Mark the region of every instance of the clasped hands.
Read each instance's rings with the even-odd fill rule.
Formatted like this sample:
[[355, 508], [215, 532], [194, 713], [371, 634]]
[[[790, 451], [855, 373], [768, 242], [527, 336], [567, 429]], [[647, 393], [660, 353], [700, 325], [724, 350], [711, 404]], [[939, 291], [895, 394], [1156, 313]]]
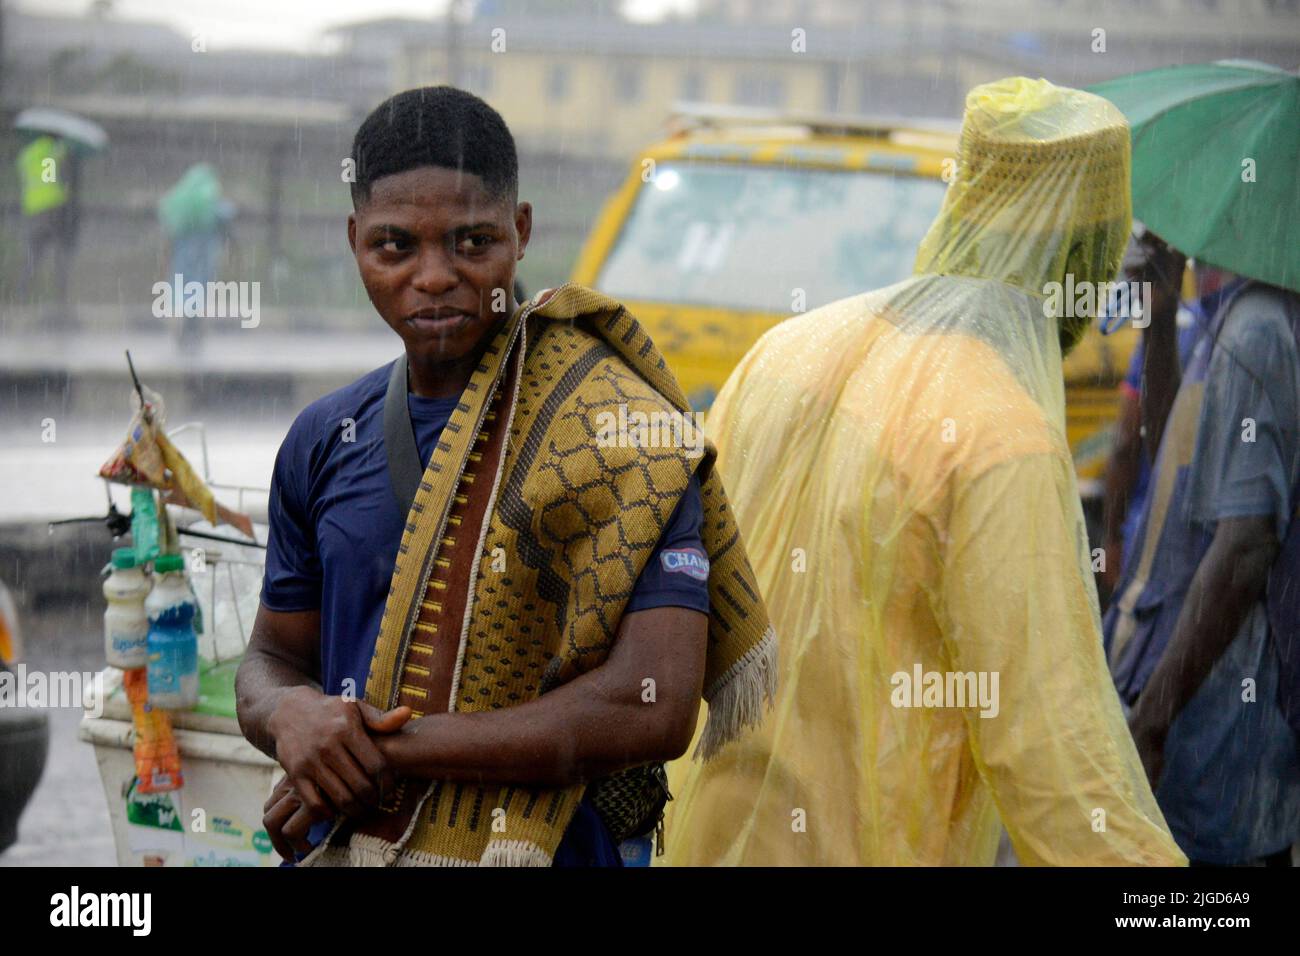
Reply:
[[375, 738], [397, 733], [413, 716], [410, 708], [404, 706], [385, 712], [364, 701], [328, 695], [305, 685], [287, 692], [270, 719], [269, 728], [276, 743], [276, 757], [286, 773], [264, 806], [264, 827], [277, 854], [292, 861], [296, 852], [309, 852], [308, 833], [315, 823], [342, 815], [357, 816], [378, 805], [394, 789], [397, 777]]

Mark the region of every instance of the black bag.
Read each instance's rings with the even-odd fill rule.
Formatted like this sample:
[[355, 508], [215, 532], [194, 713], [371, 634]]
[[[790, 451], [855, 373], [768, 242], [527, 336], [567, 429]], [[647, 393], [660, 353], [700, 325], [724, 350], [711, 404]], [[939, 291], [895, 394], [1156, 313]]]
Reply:
[[[671, 796], [668, 791], [666, 771], [663, 764], [657, 763], [628, 768], [589, 782], [585, 798], [593, 807], [616, 843], [653, 832], [661, 823], [664, 807]], [[395, 361], [389, 378], [384, 407], [384, 440], [391, 485], [403, 520], [409, 512], [424, 471], [410, 418], [408, 403], [407, 363], [403, 355]]]
[[[633, 767], [590, 781], [584, 798], [593, 806], [615, 842], [620, 843], [628, 839], [644, 836], [660, 828], [666, 802], [672, 799], [668, 789], [666, 769], [661, 762]], [[661, 853], [663, 844], [662, 837], [656, 843]]]

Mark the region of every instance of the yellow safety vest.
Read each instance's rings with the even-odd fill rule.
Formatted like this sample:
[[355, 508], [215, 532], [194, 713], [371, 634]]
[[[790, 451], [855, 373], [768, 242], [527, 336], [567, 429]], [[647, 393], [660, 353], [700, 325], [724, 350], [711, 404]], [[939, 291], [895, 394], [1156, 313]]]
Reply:
[[18, 156], [17, 165], [22, 187], [22, 211], [25, 216], [33, 216], [65, 204], [69, 197], [64, 181], [63, 165], [68, 153], [66, 144], [54, 137], [41, 136], [24, 148]]

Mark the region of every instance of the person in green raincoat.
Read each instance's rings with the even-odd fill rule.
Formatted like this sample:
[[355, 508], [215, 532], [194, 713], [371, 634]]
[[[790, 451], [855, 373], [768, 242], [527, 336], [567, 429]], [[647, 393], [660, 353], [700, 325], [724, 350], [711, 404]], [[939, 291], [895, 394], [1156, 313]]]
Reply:
[[[229, 225], [234, 215], [234, 205], [223, 197], [221, 184], [213, 167], [205, 162], [190, 166], [159, 203], [159, 217], [168, 246], [170, 268], [166, 280], [177, 285], [183, 290], [189, 282], [205, 284], [217, 280], [221, 254], [229, 235]], [[194, 348], [200, 340], [203, 318], [187, 314], [180, 318], [179, 341]]]

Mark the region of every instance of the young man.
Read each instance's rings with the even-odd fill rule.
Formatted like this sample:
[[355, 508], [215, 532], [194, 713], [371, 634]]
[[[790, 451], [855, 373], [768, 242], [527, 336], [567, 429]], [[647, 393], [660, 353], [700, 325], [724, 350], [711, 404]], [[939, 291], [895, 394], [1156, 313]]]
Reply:
[[1078, 290], [1114, 279], [1129, 230], [1129, 132], [1123, 116], [1100, 97], [1015, 77], [978, 87], [967, 98], [955, 177], [908, 280], [792, 318], [766, 334], [731, 375], [708, 421], [738, 516], [781, 635], [778, 706], [757, 731], [708, 764], [686, 768], [668, 819], [669, 863], [872, 865], [992, 865], [1003, 824], [1022, 863], [1074, 865], [1183, 863], [1152, 796], [1106, 669], [1082, 512], [1065, 431], [1062, 356], [1086, 330], [1092, 309], [1052, 305], [1068, 280]]
[[311, 404], [295, 421], [278, 455], [272, 482], [267, 566], [259, 614], [238, 681], [239, 719], [247, 737], [284, 766], [287, 776], [267, 804], [266, 828], [279, 852], [315, 865], [618, 864], [607, 788], [641, 778], [620, 772], [681, 755], [692, 737], [701, 694], [714, 701], [706, 734], [714, 750], [754, 719], [770, 683], [775, 643], [707, 451], [701, 458], [686, 441], [660, 446], [603, 440], [600, 424], [619, 411], [683, 416], [686, 400], [652, 344], [618, 302], [570, 285], [520, 307], [513, 299], [515, 268], [532, 234], [532, 207], [518, 201], [514, 140], [499, 115], [481, 100], [455, 88], [406, 90], [380, 105], [358, 129], [352, 152], [356, 173], [347, 235], [372, 304], [405, 345], [404, 357]]

